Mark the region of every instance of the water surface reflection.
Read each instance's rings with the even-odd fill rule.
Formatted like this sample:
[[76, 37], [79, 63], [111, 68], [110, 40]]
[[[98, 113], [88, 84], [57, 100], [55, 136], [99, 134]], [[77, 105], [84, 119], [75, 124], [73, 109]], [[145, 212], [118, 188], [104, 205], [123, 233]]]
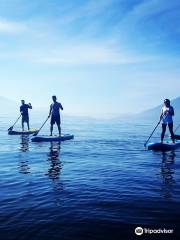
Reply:
[[[19, 156], [19, 173], [26, 174], [30, 173], [30, 167], [29, 165], [28, 158], [24, 157], [21, 153]], [[20, 138], [20, 148], [19, 148], [21, 152], [28, 152], [29, 150], [29, 136], [27, 135], [21, 135]]]
[[48, 160], [50, 164], [50, 166], [48, 172], [49, 178], [53, 180], [58, 179], [59, 179], [60, 171], [62, 167], [60, 160], [60, 151], [61, 147], [60, 142], [51, 142], [50, 145], [48, 156]]
[[29, 151], [29, 135], [21, 135], [20, 138], [21, 138], [20, 145], [20, 149], [22, 152], [26, 152]]
[[162, 193], [163, 197], [168, 198], [172, 198], [173, 196], [173, 188], [175, 181], [173, 177], [175, 172], [174, 169], [174, 165], [176, 157], [176, 155], [174, 151], [170, 151], [172, 152], [162, 152], [162, 159], [161, 168], [162, 186]]

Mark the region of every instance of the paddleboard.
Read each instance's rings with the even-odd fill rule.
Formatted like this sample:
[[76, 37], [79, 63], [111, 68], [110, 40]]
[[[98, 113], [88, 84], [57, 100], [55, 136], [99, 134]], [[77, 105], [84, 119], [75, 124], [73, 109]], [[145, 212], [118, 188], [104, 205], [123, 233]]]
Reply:
[[33, 134], [38, 132], [38, 130], [36, 129], [29, 129], [31, 130], [22, 131], [18, 130], [20, 131], [12, 130], [8, 131], [8, 134], [11, 135], [28, 135]]
[[33, 137], [32, 136], [32, 140], [31, 138], [32, 142], [44, 142], [42, 141], [49, 142], [57, 141], [59, 142], [73, 139], [74, 137], [75, 136], [70, 134], [67, 134], [59, 136], [54, 136], [40, 135]]
[[180, 135], [175, 135], [175, 139], [180, 140]]
[[178, 148], [180, 148], [180, 141], [178, 141], [174, 143], [167, 143], [169, 142], [163, 143], [151, 143], [147, 144], [147, 148], [148, 150], [163, 151], [169, 151], [174, 150]]

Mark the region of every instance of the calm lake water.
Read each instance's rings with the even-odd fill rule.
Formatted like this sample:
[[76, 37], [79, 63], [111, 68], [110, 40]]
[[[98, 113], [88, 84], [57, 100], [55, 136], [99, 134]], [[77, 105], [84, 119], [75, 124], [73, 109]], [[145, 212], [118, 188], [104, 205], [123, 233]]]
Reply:
[[[11, 124], [7, 118], [1, 118], [0, 125], [0, 212], [0, 239], [5, 240], [42, 240], [46, 239], [57, 240], [81, 240], [138, 239], [133, 230], [138, 226], [152, 228], [162, 227], [175, 230], [176, 237], [178, 233], [178, 224], [180, 217], [180, 150], [165, 153], [148, 151], [144, 149], [144, 143], [154, 126], [149, 123], [145, 124], [121, 121], [104, 121], [79, 118], [63, 119], [63, 132], [75, 134], [75, 139], [61, 143], [31, 143], [31, 137], [23, 136], [7, 136], [7, 129]], [[37, 127], [41, 126], [41, 121], [37, 120], [32, 127]], [[49, 133], [47, 124], [42, 131], [43, 134]], [[158, 131], [152, 139], [157, 141]], [[168, 237], [163, 239], [176, 239]]]

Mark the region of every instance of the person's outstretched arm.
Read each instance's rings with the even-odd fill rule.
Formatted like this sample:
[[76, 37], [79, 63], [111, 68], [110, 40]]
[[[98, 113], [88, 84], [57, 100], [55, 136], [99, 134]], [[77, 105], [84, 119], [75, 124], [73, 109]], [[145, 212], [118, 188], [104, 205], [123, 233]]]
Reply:
[[163, 116], [163, 110], [161, 110], [160, 118], [160, 122], [162, 120]]
[[21, 106], [20, 108], [20, 113], [22, 114], [23, 113], [22, 108]]
[[29, 110], [30, 109], [32, 109], [32, 106], [30, 102], [28, 105]]
[[173, 116], [174, 116], [174, 108], [172, 106], [169, 110], [169, 114]]
[[60, 104], [60, 109], [63, 110], [63, 107], [61, 103]]

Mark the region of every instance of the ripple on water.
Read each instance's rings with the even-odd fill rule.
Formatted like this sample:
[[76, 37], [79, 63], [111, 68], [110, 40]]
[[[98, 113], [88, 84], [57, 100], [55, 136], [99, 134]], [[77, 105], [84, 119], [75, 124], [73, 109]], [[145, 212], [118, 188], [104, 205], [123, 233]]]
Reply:
[[[70, 122], [64, 125], [65, 132], [74, 133], [75, 139], [61, 144], [53, 143], [32, 143], [30, 137], [10, 136], [4, 131], [2, 135], [0, 147], [0, 177], [1, 189], [0, 228], [3, 239], [12, 239], [12, 235], [17, 239], [56, 239], [60, 236], [64, 239], [91, 239], [95, 236], [100, 239], [109, 239], [109, 233], [117, 235], [127, 230], [130, 224], [151, 224], [155, 226], [159, 224], [177, 223], [180, 215], [179, 207], [180, 191], [179, 187], [180, 173], [180, 165], [178, 160], [180, 156], [180, 151], [166, 153], [146, 151], [143, 146], [148, 134], [153, 128], [145, 124], [128, 123], [128, 129], [124, 122], [119, 123], [83, 121]], [[5, 130], [9, 127], [4, 123]], [[48, 133], [47, 128], [43, 132]]]

